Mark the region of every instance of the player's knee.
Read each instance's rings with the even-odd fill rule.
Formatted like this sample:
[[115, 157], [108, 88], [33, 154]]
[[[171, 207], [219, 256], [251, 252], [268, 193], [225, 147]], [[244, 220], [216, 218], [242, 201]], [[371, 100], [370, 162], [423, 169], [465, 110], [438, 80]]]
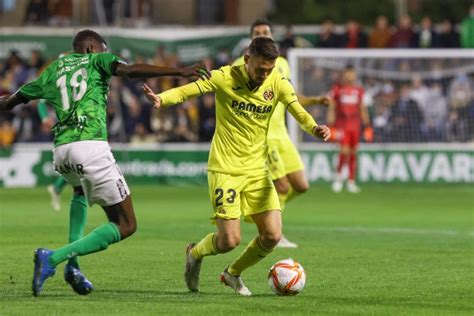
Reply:
[[220, 238], [218, 238], [218, 247], [220, 252], [227, 252], [232, 250], [237, 247], [240, 243], [240, 235], [234, 234], [228, 234], [224, 235]]
[[287, 194], [289, 192], [290, 186], [288, 182], [286, 181], [276, 181], [275, 183], [275, 187], [278, 193], [283, 194]]
[[78, 187], [73, 187], [73, 193], [76, 195], [84, 196], [85, 194], [83, 188], [80, 186], [76, 186]]
[[282, 235], [281, 231], [277, 231], [273, 232], [267, 232], [261, 235], [260, 236], [261, 241], [264, 246], [269, 249], [273, 249], [278, 244], [281, 239]]
[[293, 188], [296, 192], [300, 193], [304, 193], [304, 192], [308, 191], [309, 187], [309, 183], [306, 181], [301, 181], [303, 182], [298, 182]]
[[137, 228], [137, 224], [136, 221], [130, 221], [132, 222], [122, 223], [119, 228], [121, 234], [121, 238], [124, 239], [132, 235], [136, 232]]

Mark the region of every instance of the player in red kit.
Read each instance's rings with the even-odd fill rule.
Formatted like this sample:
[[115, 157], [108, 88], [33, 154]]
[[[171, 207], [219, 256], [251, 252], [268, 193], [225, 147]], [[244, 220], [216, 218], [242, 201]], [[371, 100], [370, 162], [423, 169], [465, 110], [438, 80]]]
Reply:
[[333, 128], [333, 140], [338, 141], [340, 145], [339, 159], [332, 188], [334, 192], [341, 192], [343, 187], [343, 178], [341, 172], [344, 166], [348, 163], [349, 169], [349, 178], [347, 182], [347, 190], [352, 193], [359, 193], [360, 189], [355, 183], [357, 151], [362, 124], [364, 128], [363, 134], [365, 141], [371, 142], [373, 138], [373, 132], [370, 126], [369, 114], [363, 103], [364, 89], [356, 84], [357, 76], [354, 69], [351, 66], [344, 71], [341, 84], [336, 85], [332, 88], [331, 95], [333, 101], [328, 110], [327, 124]]

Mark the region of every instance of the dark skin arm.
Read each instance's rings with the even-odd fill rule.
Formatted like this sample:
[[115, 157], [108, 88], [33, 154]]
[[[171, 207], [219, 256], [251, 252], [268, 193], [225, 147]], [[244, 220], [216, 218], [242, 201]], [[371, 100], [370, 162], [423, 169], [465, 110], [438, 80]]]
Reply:
[[27, 103], [29, 101], [23, 97], [17, 92], [13, 94], [8, 94], [0, 97], [0, 111], [9, 111], [13, 109], [16, 106], [23, 103]]
[[[115, 75], [120, 77], [137, 78], [146, 78], [160, 76], [171, 76], [194, 77], [200, 77], [206, 79], [210, 77], [209, 71], [205, 66], [199, 65], [195, 65], [183, 68], [161, 67], [144, 64], [135, 64], [129, 65], [117, 63], [115, 70]], [[17, 92], [13, 94], [8, 94], [0, 97], [0, 111], [11, 111], [15, 106], [30, 101]]]
[[207, 80], [210, 76], [209, 70], [205, 66], [201, 65], [195, 65], [188, 67], [183, 68], [165, 67], [160, 67], [152, 65], [144, 64], [135, 64], [129, 65], [118, 63], [115, 69], [115, 75], [119, 77], [136, 78], [145, 78], [161, 76], [170, 76], [193, 77], [200, 77]]

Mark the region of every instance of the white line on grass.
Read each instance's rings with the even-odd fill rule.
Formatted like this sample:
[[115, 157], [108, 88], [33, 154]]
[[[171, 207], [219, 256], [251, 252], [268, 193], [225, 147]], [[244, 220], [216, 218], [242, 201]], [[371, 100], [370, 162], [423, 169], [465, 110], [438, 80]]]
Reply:
[[[298, 229], [304, 230], [308, 229], [320, 231], [349, 232], [347, 233], [371, 233], [394, 234], [406, 234], [429, 235], [458, 236], [466, 236], [474, 237], [474, 231], [465, 232], [450, 230], [429, 230], [412, 228], [390, 227], [385, 227], [375, 228], [360, 226], [334, 227], [319, 227], [321, 226], [314, 227], [302, 226], [298, 226], [297, 225]], [[293, 226], [292, 229], [296, 229]]]

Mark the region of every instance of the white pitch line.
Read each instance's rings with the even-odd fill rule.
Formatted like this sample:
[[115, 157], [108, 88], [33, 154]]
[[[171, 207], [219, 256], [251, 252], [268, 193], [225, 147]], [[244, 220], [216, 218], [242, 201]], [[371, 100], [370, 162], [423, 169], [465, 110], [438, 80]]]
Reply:
[[375, 228], [360, 226], [334, 227], [325, 227], [303, 226], [293, 226], [291, 229], [309, 230], [326, 231], [357, 233], [371, 233], [394, 234], [407, 234], [430, 235], [459, 236], [467, 236], [474, 237], [474, 231], [464, 232], [457, 231], [451, 230], [429, 230], [412, 228], [390, 227], [385, 227]]

